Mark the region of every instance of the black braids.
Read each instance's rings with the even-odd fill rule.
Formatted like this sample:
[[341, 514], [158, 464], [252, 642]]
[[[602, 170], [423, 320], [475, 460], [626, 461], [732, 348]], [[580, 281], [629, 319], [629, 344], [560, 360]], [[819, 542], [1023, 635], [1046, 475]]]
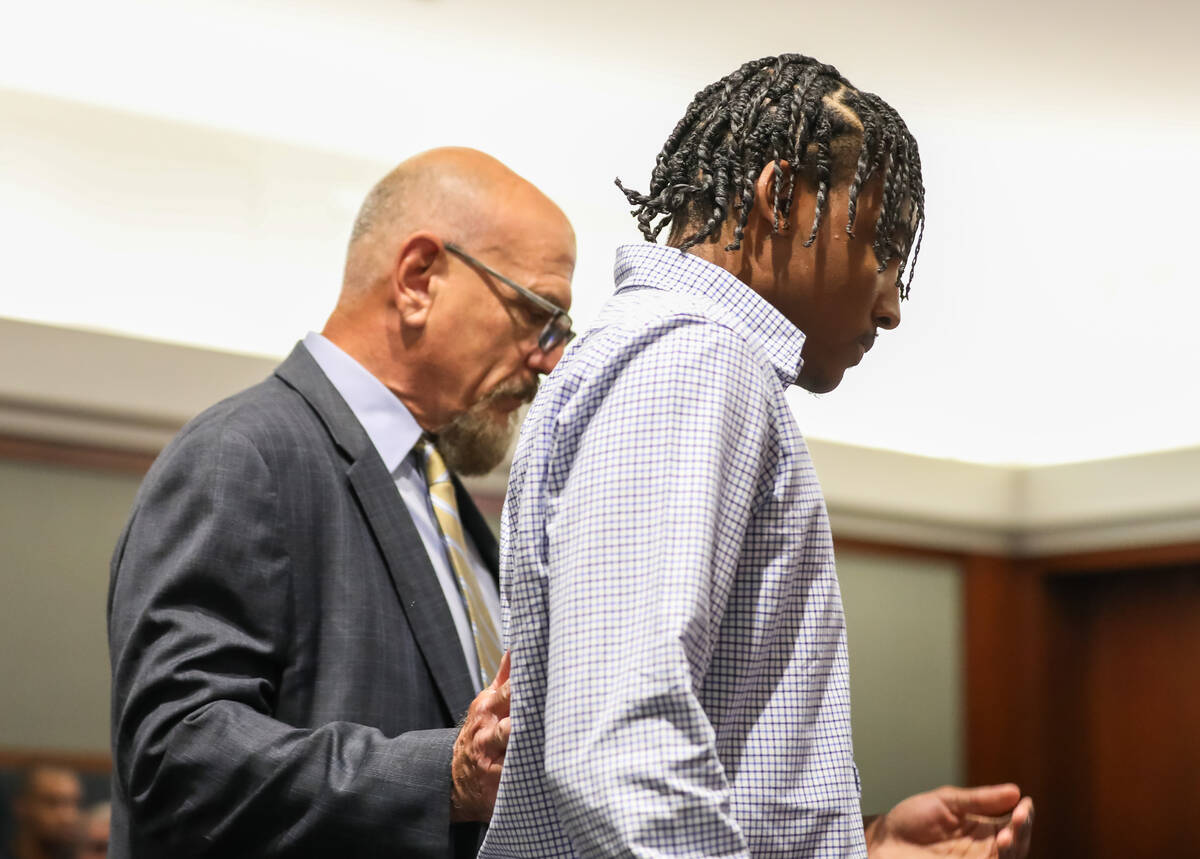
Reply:
[[888, 120], [885, 125], [885, 135], [878, 162], [882, 180], [883, 190], [879, 216], [876, 223], [873, 241], [873, 247], [878, 264], [877, 271], [881, 272], [885, 270], [890, 259], [890, 249], [889, 245], [894, 217], [891, 207], [895, 205], [897, 161], [896, 147], [897, 141], [894, 124]]
[[[911, 240], [911, 214], [916, 202], [910, 198], [908, 202], [909, 209], [908, 217], [904, 219], [903, 224], [906, 234], [903, 240], [903, 244], [899, 246], [900, 261], [897, 271], [897, 287], [901, 286], [907, 262], [906, 256], [907, 246]], [[903, 141], [899, 183], [901, 188], [909, 187], [910, 176], [913, 168], [912, 160], [907, 141]], [[903, 207], [903, 200], [897, 207], [892, 232], [895, 233], [895, 228], [901, 224], [901, 219], [904, 214]]]
[[859, 195], [863, 185], [874, 164], [875, 154], [879, 145], [878, 134], [878, 122], [873, 111], [858, 111], [863, 128], [859, 154], [849, 192], [848, 217], [846, 229], [847, 234], [853, 236]]
[[[727, 132], [728, 121], [719, 116], [719, 105], [714, 111], [703, 136], [697, 141], [693, 172], [697, 172], [704, 178], [704, 182], [712, 189], [712, 204], [710, 213], [702, 230], [690, 240], [683, 250], [706, 239], [721, 227], [728, 210], [727, 179], [724, 174], [720, 157], [723, 137]], [[717, 167], [713, 165], [714, 157], [717, 161]]]
[[[924, 193], [923, 188], [919, 188], [910, 201], [911, 206], [908, 227], [911, 236], [910, 241], [912, 249], [911, 253], [906, 260], [902, 261], [900, 274], [903, 274], [906, 261], [908, 265], [908, 281], [902, 288], [901, 293], [902, 297], [907, 298], [911, 288], [924, 230]], [[914, 146], [910, 156], [911, 170], [919, 176], [921, 168], [919, 153]]]
[[[923, 218], [924, 202], [923, 189], [918, 189], [914, 192], [908, 192], [906, 199], [899, 201], [897, 219], [898, 225], [903, 227], [903, 244], [901, 248], [901, 259], [897, 277], [897, 286], [901, 284], [906, 268], [909, 272], [909, 281], [911, 285], [912, 271], [911, 266], [915, 261], [915, 256], [910, 256], [908, 252], [914, 248], [915, 235], [919, 219]], [[904, 189], [913, 188], [912, 176], [920, 174], [920, 160], [915, 145], [910, 145], [906, 136], [904, 150]], [[907, 210], [902, 224], [898, 223], [907, 203]], [[897, 115], [897, 121], [902, 125], [902, 121]], [[907, 286], [902, 291], [907, 294]]]
[[816, 132], [817, 141], [816, 168], [818, 184], [814, 217], [810, 235], [804, 246], [809, 248], [817, 237], [821, 221], [825, 211], [832, 179], [832, 172], [831, 167], [832, 155], [828, 139], [831, 132], [828, 118], [822, 116]]
[[[875, 95], [857, 90], [834, 68], [797, 53], [753, 60], [699, 91], [657, 155], [648, 192], [642, 195], [616, 182], [630, 204], [642, 234], [652, 242], [670, 224], [670, 243], [686, 249], [719, 233], [733, 216], [733, 234], [729, 250], [740, 248], [753, 204], [756, 182], [767, 164], [775, 161], [773, 222], [777, 230], [791, 213], [797, 171], [807, 166], [814, 171], [817, 187], [814, 229], [827, 214], [832, 186], [850, 174], [847, 229], [853, 236], [861, 189], [879, 173], [883, 191], [871, 246], [883, 270], [893, 258], [900, 257], [898, 281], [907, 273], [904, 295], [910, 286], [924, 230], [924, 193], [918, 148], [899, 115]], [[838, 144], [839, 139], [857, 137], [857, 151]], [[795, 168], [783, 177], [781, 168], [781, 161], [793, 160]]]
[[789, 170], [787, 198], [784, 194], [784, 174], [783, 163], [791, 157], [788, 150], [789, 138], [788, 129], [791, 112], [787, 102], [791, 95], [790, 82], [795, 76], [795, 70], [790, 67], [784, 67], [782, 59], [777, 64], [774, 76], [771, 81], [773, 101], [776, 109], [768, 114], [764, 123], [769, 130], [772, 153], [773, 177], [773, 229], [779, 233], [781, 214], [786, 221], [789, 211], [793, 172]]
[[911, 257], [911, 263], [909, 267], [909, 278], [907, 283], [903, 288], [901, 294], [902, 298], [907, 299], [910, 292], [923, 237], [925, 221], [922, 207], [922, 214], [917, 222], [915, 227], [916, 237], [913, 251]]
[[912, 164], [910, 154], [910, 140], [904, 122], [894, 110], [883, 104], [883, 108], [895, 131], [892, 137], [892, 155], [893, 167], [889, 171], [888, 178], [894, 180], [884, 185], [883, 214], [881, 218], [881, 230], [884, 240], [889, 242], [888, 251], [892, 250], [892, 241], [904, 210], [904, 206], [907, 198], [910, 205], [916, 205], [917, 201], [913, 199], [914, 195], [910, 190], [911, 184]]
[[733, 242], [726, 246], [726, 250], [736, 250], [741, 244], [750, 209], [753, 205], [754, 185], [758, 175], [750, 175], [746, 163], [754, 161], [754, 156], [739, 158], [735, 147], [739, 144], [744, 145], [753, 153], [756, 149], [756, 144], [752, 141], [739, 137], [731, 137], [728, 155], [733, 175], [735, 188], [740, 188], [740, 213], [735, 225]]
[[[786, 198], [783, 204], [783, 214], [790, 220], [791, 209], [796, 179], [804, 154], [801, 150], [800, 142], [804, 127], [803, 117], [801, 109], [804, 96], [816, 77], [816, 69], [793, 66], [781, 81], [781, 87], [784, 91], [780, 104], [780, 112], [787, 108], [791, 131], [787, 158], [792, 166], [789, 177]], [[804, 79], [803, 85], [798, 81]]]
[[[740, 245], [753, 203], [754, 187], [759, 175], [752, 165], [766, 166], [760, 157], [763, 147], [763, 138], [767, 133], [766, 124], [758, 125], [758, 116], [765, 100], [770, 97], [771, 69], [760, 69], [748, 82], [760, 81], [752, 92], [746, 93], [735, 103], [738, 108], [732, 115], [741, 117], [743, 109], [749, 108], [744, 120], [740, 125], [738, 137], [731, 137], [731, 145], [742, 143], [746, 157], [741, 158], [741, 205], [735, 229], [735, 240], [726, 250], [736, 250]], [[749, 136], [742, 137], [742, 129], [749, 129]]]
[[[717, 81], [698, 93], [685, 116], [678, 122], [658, 155], [648, 195], [641, 195], [625, 187], [618, 177], [615, 182], [631, 204], [637, 206], [633, 213], [637, 218], [640, 230], [648, 241], [655, 241], [664, 226], [674, 220], [674, 208], [664, 210], [665, 199], [663, 192], [667, 186], [670, 178], [688, 160], [688, 151], [677, 151], [677, 146], [698, 114], [705, 109], [704, 101], [716, 90], [722, 88], [722, 81]], [[653, 219], [664, 214], [663, 221], [656, 228], [652, 226]]]
[[795, 149], [798, 169], [808, 164], [808, 151], [811, 143], [816, 139], [823, 100], [836, 83], [832, 81], [821, 82], [819, 70], [814, 69], [812, 77], [801, 95], [800, 106], [802, 120], [797, 127]]
[[[708, 101], [716, 90], [727, 89], [729, 85], [722, 81], [718, 81], [711, 84], [696, 94], [684, 117], [678, 122], [661, 150], [656, 163], [661, 166], [667, 159], [678, 156], [676, 152], [681, 140], [697, 117], [705, 108]], [[737, 73], [729, 77], [737, 77]]]
[[780, 211], [784, 172], [780, 162], [783, 160], [777, 145], [773, 150], [772, 164], [773, 168], [773, 230], [778, 233], [780, 226]]

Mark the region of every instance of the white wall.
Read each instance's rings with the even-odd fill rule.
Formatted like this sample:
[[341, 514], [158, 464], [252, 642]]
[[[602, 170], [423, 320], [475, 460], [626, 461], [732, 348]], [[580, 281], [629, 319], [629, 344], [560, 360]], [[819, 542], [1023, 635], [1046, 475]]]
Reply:
[[831, 398], [792, 397], [809, 436], [973, 462], [1043, 465], [1200, 444], [1200, 404], [1177, 393], [1200, 374], [1200, 352], [1190, 345], [1185, 312], [1193, 296], [1191, 202], [1200, 195], [1200, 172], [1184, 169], [1200, 145], [1200, 56], [1187, 41], [1200, 25], [1200, 4], [1180, 0], [1140, 3], [1015, 0], [1005, 4], [860, 2], [822, 7], [744, 0], [734, 13], [716, 0], [587, 4], [524, 0], [344, 0], [340, 3], [218, 0], [43, 0], [20, 5], [0, 31], [0, 316], [92, 327], [276, 356], [306, 329], [319, 325], [335, 294], [350, 217], [370, 182], [401, 157], [440, 143], [471, 145], [491, 151], [547, 190], [575, 222], [580, 239], [575, 313], [585, 326], [609, 291], [613, 247], [640, 238], [612, 178], [644, 188], [655, 154], [694, 92], [749, 58], [786, 50], [813, 53], [893, 102], [920, 140], [927, 190], [928, 226], [914, 292], [899, 331], [888, 333]]

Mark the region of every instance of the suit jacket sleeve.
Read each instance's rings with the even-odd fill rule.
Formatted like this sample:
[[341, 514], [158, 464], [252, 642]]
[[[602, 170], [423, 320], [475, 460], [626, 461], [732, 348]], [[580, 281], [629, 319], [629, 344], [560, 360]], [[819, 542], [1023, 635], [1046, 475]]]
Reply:
[[172, 446], [151, 472], [114, 556], [109, 604], [110, 645], [113, 664], [113, 728], [116, 778], [139, 828], [155, 841], [183, 854], [282, 856], [296, 854], [443, 856], [450, 852], [450, 764], [454, 729], [416, 731], [389, 738], [373, 727], [343, 722], [298, 729], [273, 718], [273, 705], [289, 655], [294, 561], [278, 526], [278, 483], [254, 443], [237, 431], [219, 426], [195, 429]]

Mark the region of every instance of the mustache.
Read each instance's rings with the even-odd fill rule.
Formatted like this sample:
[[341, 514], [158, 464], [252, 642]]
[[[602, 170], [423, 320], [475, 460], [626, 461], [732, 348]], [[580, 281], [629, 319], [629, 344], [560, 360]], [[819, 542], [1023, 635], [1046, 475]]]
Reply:
[[517, 380], [502, 383], [480, 399], [479, 404], [485, 405], [502, 398], [514, 398], [519, 399], [526, 403], [532, 402], [539, 389], [539, 381], [535, 379], [528, 383]]

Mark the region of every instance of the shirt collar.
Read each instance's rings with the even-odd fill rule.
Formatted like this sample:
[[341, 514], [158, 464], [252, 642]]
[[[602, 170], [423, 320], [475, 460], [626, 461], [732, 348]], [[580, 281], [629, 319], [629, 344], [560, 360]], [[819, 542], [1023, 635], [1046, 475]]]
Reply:
[[389, 473], [393, 473], [410, 452], [422, 434], [421, 428], [401, 400], [363, 366], [321, 334], [309, 332], [303, 340], [304, 345], [349, 407], [373, 443]]
[[618, 293], [626, 289], [650, 288], [699, 296], [712, 301], [712, 316], [735, 330], [762, 349], [784, 385], [795, 384], [802, 365], [801, 352], [806, 335], [752, 288], [723, 268], [677, 249], [646, 242], [622, 245], [617, 249], [613, 275]]

